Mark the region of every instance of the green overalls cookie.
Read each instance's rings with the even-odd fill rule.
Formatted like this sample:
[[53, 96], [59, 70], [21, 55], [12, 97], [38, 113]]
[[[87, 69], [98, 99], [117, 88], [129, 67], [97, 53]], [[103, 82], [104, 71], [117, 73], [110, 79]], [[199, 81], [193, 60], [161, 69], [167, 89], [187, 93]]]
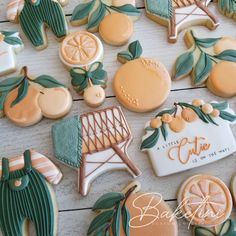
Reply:
[[56, 224], [55, 223], [56, 218], [55, 215], [55, 208], [53, 203], [52, 194], [45, 178], [45, 177], [32, 167], [31, 162], [31, 155], [28, 149], [24, 154], [24, 168], [22, 169], [10, 172], [9, 169], [9, 160], [5, 158], [2, 159], [2, 176], [0, 182], [0, 224], [1, 230], [4, 236], [20, 236], [27, 235], [26, 223], [28, 219], [33, 222], [35, 226], [37, 236], [54, 236]]

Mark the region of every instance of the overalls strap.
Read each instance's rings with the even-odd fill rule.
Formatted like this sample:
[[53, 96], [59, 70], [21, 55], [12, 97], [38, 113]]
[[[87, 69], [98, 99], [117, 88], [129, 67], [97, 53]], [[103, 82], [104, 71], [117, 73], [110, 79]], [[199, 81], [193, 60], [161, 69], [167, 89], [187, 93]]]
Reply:
[[9, 178], [9, 160], [6, 158], [2, 158], [2, 175], [1, 179], [4, 181], [8, 180]]
[[26, 150], [24, 153], [24, 167], [27, 172], [30, 172], [32, 170], [31, 155], [30, 150]]

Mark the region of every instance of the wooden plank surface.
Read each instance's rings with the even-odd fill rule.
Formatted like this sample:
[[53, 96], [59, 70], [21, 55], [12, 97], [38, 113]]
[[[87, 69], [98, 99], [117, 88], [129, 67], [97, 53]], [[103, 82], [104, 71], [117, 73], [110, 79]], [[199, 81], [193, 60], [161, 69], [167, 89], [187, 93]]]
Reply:
[[[114, 191], [119, 191], [132, 180], [131, 176], [125, 172], [115, 171], [111, 173], [106, 173], [95, 180], [92, 185], [91, 191], [87, 197], [80, 196], [77, 191], [78, 175], [77, 171], [63, 165], [56, 161], [53, 154], [51, 135], [51, 127], [55, 121], [45, 120], [38, 124], [32, 127], [22, 129], [11, 124], [6, 118], [0, 120], [0, 150], [1, 156], [11, 157], [23, 152], [26, 148], [34, 148], [49, 157], [59, 166], [63, 173], [64, 177], [61, 183], [55, 187], [59, 208], [59, 235], [81, 236], [85, 236], [88, 226], [94, 215], [88, 210], [82, 210], [82, 209], [91, 207], [98, 197], [107, 192]], [[199, 88], [193, 89], [189, 78], [181, 81], [173, 83], [171, 94], [163, 107], [152, 113], [140, 114], [133, 113], [123, 109], [126, 117], [131, 128], [134, 138], [132, 143], [129, 148], [129, 154], [131, 158], [144, 173], [137, 179], [141, 182], [143, 191], [153, 191], [160, 192], [174, 210], [176, 206], [176, 194], [178, 187], [187, 177], [197, 173], [207, 173], [220, 177], [228, 186], [231, 177], [235, 171], [236, 163], [235, 154], [220, 161], [203, 167], [166, 177], [155, 177], [152, 170], [149, 160], [146, 154], [139, 151], [139, 147], [141, 142], [141, 137], [144, 133], [143, 128], [146, 121], [164, 107], [170, 106], [176, 101], [191, 101], [192, 99], [200, 97], [207, 101], [216, 100], [222, 100], [212, 95], [206, 88]], [[180, 34], [179, 40], [176, 44], [171, 45], [166, 42], [166, 28], [159, 25], [147, 19], [144, 10], [141, 19], [135, 23], [135, 33], [132, 39], [134, 40], [139, 39], [144, 49], [144, 56], [158, 59], [164, 63], [170, 72], [176, 57], [186, 49], [182, 39], [183, 33]], [[26, 38], [22, 35], [25, 45], [25, 50], [17, 56], [19, 67], [27, 65], [31, 74], [36, 76], [42, 74], [50, 74], [62, 82], [70, 86], [70, 79], [69, 74], [60, 62], [58, 55], [58, 51], [59, 45], [50, 31], [49, 34], [49, 45], [48, 49], [39, 52], [34, 50]], [[104, 65], [107, 70], [109, 75], [108, 86], [106, 90], [107, 98], [103, 107], [118, 104], [114, 96], [112, 89], [112, 79], [116, 71], [121, 66], [116, 60], [116, 54], [120, 51], [124, 50], [126, 46], [118, 48], [104, 45], [105, 52]], [[219, 14], [214, 3], [210, 9], [218, 15], [222, 24], [217, 30], [211, 32], [204, 27], [194, 27], [199, 30], [200, 35], [210, 37], [227, 35], [235, 37], [235, 22]], [[92, 109], [86, 106], [82, 98], [72, 91], [74, 100], [73, 108], [69, 116], [76, 114], [79, 115]], [[15, 25], [5, 21], [5, 8], [8, 1], [4, 0], [0, 2], [0, 30], [12, 29], [17, 29], [21, 31], [19, 25]], [[180, 236], [190, 236], [192, 231], [187, 228], [188, 225], [185, 220], [178, 221]], [[74, 7], [78, 4], [79, 0], [71, 0], [65, 8], [68, 20]], [[235, 111], [236, 109], [236, 99], [234, 98], [229, 100], [230, 104]], [[70, 31], [83, 30], [86, 27], [70, 27]], [[138, 6], [143, 7], [143, 2], [139, 1]], [[233, 127], [234, 134], [236, 134], [236, 126]]]

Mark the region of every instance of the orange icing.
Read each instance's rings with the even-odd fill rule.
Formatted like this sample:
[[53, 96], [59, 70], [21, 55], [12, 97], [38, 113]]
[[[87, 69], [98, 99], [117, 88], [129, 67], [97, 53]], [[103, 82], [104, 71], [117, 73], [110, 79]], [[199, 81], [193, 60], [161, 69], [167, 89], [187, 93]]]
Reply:
[[94, 60], [97, 56], [99, 52], [99, 45], [97, 39], [93, 34], [86, 32], [74, 32], [76, 33], [72, 33], [66, 37], [63, 41], [61, 45], [60, 51], [62, 56], [65, 61], [71, 64], [80, 65], [88, 64]]
[[212, 70], [208, 80], [207, 83], [208, 88], [214, 93], [220, 96], [225, 97], [231, 97], [236, 95], [236, 63], [232, 62], [222, 61], [215, 65]]
[[118, 100], [126, 107], [131, 110], [138, 112], [145, 112], [153, 110], [160, 106], [167, 98], [169, 94], [171, 86], [171, 80], [169, 75], [165, 67], [159, 62], [152, 59], [140, 58], [128, 62], [121, 67], [117, 72], [114, 79], [113, 84], [114, 91]]
[[11, 107], [12, 102], [15, 100], [18, 94], [18, 88], [15, 89], [10, 92], [7, 97], [4, 106], [4, 110], [5, 114], [8, 118], [10, 120], [16, 124], [22, 126], [29, 126], [34, 124], [38, 122], [42, 119], [42, 113], [40, 108], [38, 104], [38, 100], [40, 92], [35, 88], [33, 86], [29, 86], [27, 95], [26, 96], [22, 101], [15, 105], [15, 106]]
[[216, 54], [220, 54], [222, 52], [226, 50], [233, 49], [231, 50], [236, 50], [236, 40], [232, 38], [228, 37], [224, 37], [221, 39], [215, 44], [214, 49], [214, 50]]
[[101, 22], [99, 28], [99, 32], [104, 41], [112, 45], [122, 45], [128, 42], [133, 33], [133, 23], [131, 19], [126, 15], [121, 13], [114, 13], [107, 15]]

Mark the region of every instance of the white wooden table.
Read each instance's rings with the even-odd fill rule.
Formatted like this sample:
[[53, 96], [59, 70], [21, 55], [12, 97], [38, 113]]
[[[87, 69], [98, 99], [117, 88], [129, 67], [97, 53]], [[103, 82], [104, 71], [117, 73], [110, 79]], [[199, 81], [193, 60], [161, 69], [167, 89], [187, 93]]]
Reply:
[[[23, 153], [24, 149], [33, 148], [49, 157], [59, 166], [63, 173], [64, 177], [61, 183], [55, 187], [59, 208], [59, 218], [58, 235], [85, 236], [89, 225], [94, 216], [90, 209], [98, 197], [107, 192], [122, 190], [132, 179], [128, 173], [116, 171], [113, 173], [107, 173], [95, 180], [88, 196], [84, 197], [78, 194], [77, 189], [78, 175], [76, 171], [57, 162], [53, 154], [51, 135], [51, 127], [54, 122], [46, 119], [37, 125], [27, 128], [19, 128], [10, 123], [6, 118], [0, 119], [0, 157], [11, 157]], [[148, 157], [139, 151], [142, 136], [144, 132], [143, 128], [146, 121], [152, 117], [159, 111], [143, 114], [135, 114], [123, 108], [126, 117], [130, 125], [134, 139], [129, 149], [130, 156], [141, 170], [143, 174], [137, 179], [141, 182], [143, 191], [155, 191], [161, 193], [169, 205], [174, 209], [176, 206], [176, 193], [179, 186], [187, 177], [197, 173], [206, 173], [220, 177], [228, 186], [231, 177], [236, 170], [236, 154], [215, 163], [178, 174], [166, 177], [158, 177], [154, 176]], [[140, 40], [144, 50], [143, 55], [149, 57], [158, 59], [165, 64], [170, 72], [177, 56], [186, 49], [183, 40], [183, 33], [179, 34], [179, 39], [177, 43], [173, 45], [167, 43], [167, 33], [165, 28], [146, 18], [144, 8], [144, 3], [140, 1], [136, 3], [143, 11], [141, 19], [135, 23], [135, 31], [132, 40]], [[54, 37], [49, 31], [49, 45], [47, 49], [42, 51], [35, 51], [22, 33], [23, 40], [25, 44], [25, 49], [17, 56], [19, 67], [26, 65], [29, 67], [29, 73], [33, 75], [48, 74], [70, 86], [70, 79], [68, 71], [67, 72], [59, 60], [58, 53], [59, 44]], [[195, 98], [201, 98], [208, 101], [221, 99], [214, 96], [205, 88], [192, 88], [189, 78], [178, 82], [173, 82], [172, 91], [169, 98], [163, 106], [170, 106], [176, 101], [191, 101]], [[111, 87], [114, 73], [120, 65], [116, 60], [116, 54], [127, 47], [118, 48], [105, 45], [105, 51], [104, 65], [109, 75], [108, 86], [106, 90], [107, 98], [103, 106], [105, 107], [118, 104]], [[195, 27], [201, 36], [211, 37], [228, 35], [236, 38], [236, 32], [235, 30], [236, 22], [219, 14], [213, 2], [210, 9], [217, 14], [221, 23], [217, 30], [211, 32], [204, 27]], [[2, 0], [0, 3], [0, 30], [21, 30], [19, 26], [10, 23], [6, 21], [5, 12], [8, 0]], [[68, 116], [75, 114], [80, 114], [91, 110], [77, 94], [72, 89], [74, 102], [72, 111]], [[192, 235], [191, 230], [187, 228], [188, 224], [185, 220], [178, 221], [179, 229], [179, 236], [185, 236]], [[74, 8], [81, 0], [69, 0], [69, 4], [65, 8], [68, 21]], [[232, 97], [229, 101], [232, 108], [236, 111], [236, 99]], [[85, 27], [70, 27], [70, 31], [75, 31], [85, 29]], [[236, 127], [233, 127], [234, 132], [236, 137]]]

